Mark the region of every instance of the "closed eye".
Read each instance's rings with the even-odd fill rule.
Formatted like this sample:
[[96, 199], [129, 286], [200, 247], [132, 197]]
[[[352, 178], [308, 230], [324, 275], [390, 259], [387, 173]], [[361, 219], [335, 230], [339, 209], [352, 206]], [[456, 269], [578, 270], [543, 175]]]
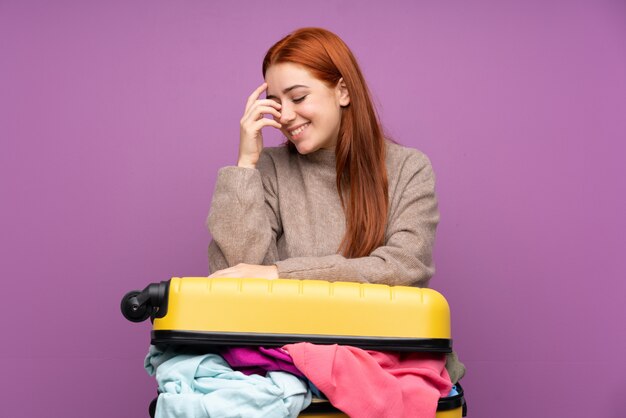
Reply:
[[293, 102], [295, 103], [299, 103], [303, 101], [307, 96], [306, 94], [305, 96], [303, 96], [299, 98], [292, 99]]

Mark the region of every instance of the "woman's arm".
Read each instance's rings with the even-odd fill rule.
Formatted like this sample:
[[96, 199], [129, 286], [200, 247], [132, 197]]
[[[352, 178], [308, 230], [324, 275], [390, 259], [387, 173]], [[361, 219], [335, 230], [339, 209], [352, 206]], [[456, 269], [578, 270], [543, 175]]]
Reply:
[[[415, 155], [405, 161], [401, 169], [400, 178], [390, 191], [390, 212], [387, 226], [385, 244], [375, 250], [367, 257], [349, 259], [337, 254], [319, 257], [297, 257], [279, 261], [275, 250], [276, 232], [270, 245], [274, 248], [273, 257], [261, 264], [276, 264], [279, 278], [312, 279], [335, 281], [354, 281], [398, 285], [427, 286], [434, 272], [432, 253], [436, 228], [439, 220], [439, 215], [434, 187], [435, 183], [431, 165], [424, 155]], [[258, 275], [250, 274], [255, 266], [245, 265], [231, 267], [223, 274], [234, 277], [266, 277], [261, 270]], [[272, 202], [277, 203], [275, 194], [269, 193], [267, 206], [272, 207]], [[270, 220], [278, 214], [273, 210], [267, 212]]]
[[[208, 228], [213, 237], [208, 250], [210, 273], [243, 263], [256, 265], [270, 263], [276, 259], [276, 235], [279, 228], [278, 217], [274, 209], [278, 207], [275, 192], [270, 179], [263, 180], [257, 168], [257, 164], [262, 164], [263, 145], [262, 128], [269, 126], [280, 129], [280, 123], [264, 116], [269, 115], [275, 118], [280, 118], [280, 104], [273, 100], [261, 99], [261, 94], [267, 89], [267, 84], [263, 83], [248, 97], [243, 115], [240, 121], [240, 140], [237, 167], [225, 167], [219, 170], [207, 223]], [[265, 164], [270, 172], [274, 168], [269, 159], [265, 157]]]
[[271, 265], [277, 260], [276, 239], [281, 230], [280, 217], [278, 211], [278, 202], [275, 190], [275, 169], [272, 161], [265, 153], [261, 153], [258, 164], [264, 175], [257, 169], [237, 167], [225, 167], [219, 170], [210, 210], [207, 221], [207, 225], [212, 237], [208, 252], [209, 258], [209, 269], [211, 273], [244, 263], [255, 265]]
[[400, 178], [394, 190], [390, 190], [390, 211], [386, 233], [385, 244], [372, 252], [369, 256], [349, 259], [337, 254], [321, 257], [304, 257], [292, 258], [276, 262], [279, 278], [314, 279], [337, 281], [352, 281], [400, 285], [427, 286], [434, 272], [432, 253], [436, 229], [439, 219], [439, 214], [435, 192], [435, 180], [431, 165], [424, 155], [410, 157], [404, 164]]

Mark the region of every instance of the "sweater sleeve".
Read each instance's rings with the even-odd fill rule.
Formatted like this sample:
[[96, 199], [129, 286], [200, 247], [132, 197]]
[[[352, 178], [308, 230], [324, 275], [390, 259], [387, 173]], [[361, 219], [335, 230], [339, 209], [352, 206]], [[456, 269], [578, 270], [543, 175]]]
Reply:
[[280, 278], [315, 279], [334, 281], [350, 281], [426, 287], [434, 272], [432, 257], [432, 251], [439, 214], [435, 190], [435, 180], [431, 165], [427, 158], [423, 156], [409, 159], [403, 166], [402, 179], [396, 184], [396, 190], [390, 191], [390, 210], [384, 245], [374, 250], [369, 256], [350, 259], [338, 254], [320, 257], [303, 257], [291, 258], [276, 262]]
[[210, 273], [241, 263], [272, 265], [277, 258], [276, 238], [281, 228], [278, 213], [278, 203], [275, 191], [275, 172], [270, 158], [262, 152], [258, 165], [263, 165], [263, 177], [259, 170], [239, 167], [223, 167], [218, 172], [217, 180], [207, 221], [207, 225], [212, 237], [208, 250]]

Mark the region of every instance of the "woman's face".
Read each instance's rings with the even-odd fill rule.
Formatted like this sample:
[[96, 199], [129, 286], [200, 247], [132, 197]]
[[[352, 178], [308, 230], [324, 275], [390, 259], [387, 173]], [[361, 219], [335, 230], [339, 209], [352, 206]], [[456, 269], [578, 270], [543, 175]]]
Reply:
[[275, 100], [281, 104], [281, 116], [277, 121], [282, 124], [281, 132], [293, 143], [300, 154], [306, 154], [314, 152], [320, 149], [334, 149], [337, 141], [341, 121], [342, 111], [341, 107], [349, 104], [349, 97], [342, 79], [334, 88], [330, 88], [320, 80], [312, 76], [308, 70], [301, 66], [289, 63], [281, 63], [270, 66], [266, 71], [265, 78], [267, 85], [267, 98]]

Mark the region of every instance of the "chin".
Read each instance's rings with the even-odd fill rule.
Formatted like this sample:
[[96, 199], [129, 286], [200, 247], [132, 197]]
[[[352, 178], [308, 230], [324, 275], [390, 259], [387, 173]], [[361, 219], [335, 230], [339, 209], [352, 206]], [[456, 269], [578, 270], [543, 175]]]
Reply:
[[292, 142], [296, 148], [299, 154], [305, 155], [308, 154], [315, 152], [319, 148], [313, 147], [305, 143], [298, 143]]

